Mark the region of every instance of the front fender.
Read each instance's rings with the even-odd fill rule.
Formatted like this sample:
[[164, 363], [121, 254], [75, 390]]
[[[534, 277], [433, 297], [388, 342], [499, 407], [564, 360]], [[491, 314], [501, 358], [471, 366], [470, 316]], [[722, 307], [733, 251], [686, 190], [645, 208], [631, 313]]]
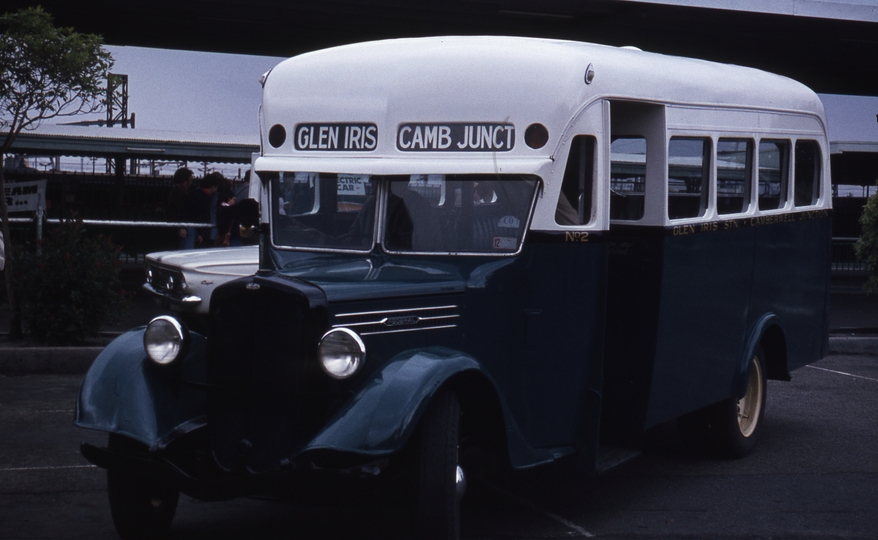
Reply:
[[[745, 395], [749, 376], [750, 362], [763, 337], [771, 326], [781, 326], [781, 319], [775, 314], [770, 312], [765, 314], [757, 320], [750, 332], [745, 342], [744, 353], [740, 358], [736, 371], [732, 391], [733, 395], [740, 399]], [[790, 380], [789, 373], [784, 365], [782, 372], [780, 373], [782, 380]], [[770, 372], [770, 366], [767, 365], [763, 367]]]
[[[458, 351], [437, 347], [408, 352], [398, 356], [378, 371], [342, 409], [338, 411], [317, 436], [303, 448], [301, 453], [324, 450], [373, 457], [386, 456], [401, 450], [416, 428], [420, 418], [436, 391], [452, 377], [467, 372], [478, 372], [496, 387], [490, 377], [476, 360]], [[550, 450], [533, 448], [524, 439], [501, 394], [497, 392], [503, 414], [509, 455], [512, 465], [518, 469], [552, 462], [557, 456]]]
[[361, 389], [328, 423], [324, 429], [301, 451], [328, 450], [374, 456], [389, 454], [399, 449], [411, 435], [429, 400], [439, 387], [452, 376], [468, 370], [482, 371], [481, 366], [472, 358], [453, 350], [438, 348], [431, 348], [403, 354], [395, 358], [372, 376]]
[[205, 412], [205, 387], [188, 383], [201, 381], [205, 363], [206, 338], [198, 334], [192, 334], [188, 355], [183, 359], [182, 372], [173, 377], [163, 372], [147, 358], [143, 346], [144, 327], [125, 333], [107, 346], [94, 361], [82, 383], [75, 413], [75, 424], [80, 427], [121, 434], [139, 441], [153, 448], [164, 446], [174, 437], [204, 424]]

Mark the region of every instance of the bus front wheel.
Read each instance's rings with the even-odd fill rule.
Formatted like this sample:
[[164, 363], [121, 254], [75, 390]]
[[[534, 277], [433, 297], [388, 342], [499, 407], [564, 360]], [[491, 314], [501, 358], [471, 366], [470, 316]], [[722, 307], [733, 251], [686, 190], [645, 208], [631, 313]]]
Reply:
[[[151, 478], [132, 471], [111, 468], [107, 470], [107, 485], [112, 518], [116, 529], [120, 537], [125, 540], [134, 539], [155, 539], [167, 536], [178, 504], [179, 492], [163, 485]], [[139, 446], [137, 442], [111, 433], [109, 445], [111, 449], [128, 449]]]
[[448, 389], [439, 391], [429, 405], [421, 421], [419, 441], [416, 464], [415, 532], [418, 538], [440, 540], [457, 540], [459, 536], [459, 523], [460, 501], [466, 485], [458, 459], [459, 429], [461, 409], [456, 393]]

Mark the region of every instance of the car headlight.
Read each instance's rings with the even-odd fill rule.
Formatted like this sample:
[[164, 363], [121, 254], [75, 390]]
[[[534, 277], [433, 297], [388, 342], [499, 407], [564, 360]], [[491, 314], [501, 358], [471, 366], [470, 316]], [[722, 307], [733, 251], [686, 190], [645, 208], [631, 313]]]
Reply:
[[353, 331], [347, 328], [335, 328], [330, 330], [322, 337], [318, 347], [318, 355], [321, 366], [328, 375], [337, 379], [345, 379], [355, 374], [364, 362], [366, 351], [365, 345], [361, 338]]
[[188, 346], [189, 334], [188, 329], [173, 317], [163, 315], [155, 318], [148, 324], [143, 336], [144, 348], [149, 358], [159, 365], [168, 365], [184, 355]]

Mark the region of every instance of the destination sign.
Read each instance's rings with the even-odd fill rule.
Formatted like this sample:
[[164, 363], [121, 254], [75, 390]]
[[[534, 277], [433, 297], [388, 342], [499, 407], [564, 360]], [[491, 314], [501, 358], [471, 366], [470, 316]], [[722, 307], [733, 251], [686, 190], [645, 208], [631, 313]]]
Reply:
[[376, 149], [378, 140], [378, 129], [376, 125], [371, 123], [361, 124], [333, 123], [321, 124], [298, 124], [295, 129], [295, 150], [306, 151], [371, 151]]
[[510, 124], [484, 123], [409, 123], [400, 126], [397, 136], [397, 147], [400, 151], [411, 152], [427, 151], [432, 152], [505, 152], [513, 149], [515, 141], [515, 127]]

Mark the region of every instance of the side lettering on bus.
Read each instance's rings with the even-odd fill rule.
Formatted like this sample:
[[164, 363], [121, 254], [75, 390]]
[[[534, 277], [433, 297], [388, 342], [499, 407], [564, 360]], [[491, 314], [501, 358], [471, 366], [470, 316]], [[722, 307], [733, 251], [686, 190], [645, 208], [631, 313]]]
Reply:
[[505, 152], [513, 149], [515, 142], [515, 127], [510, 124], [488, 123], [409, 123], [399, 126], [397, 137], [397, 148], [401, 151], [409, 152], [430, 151], [457, 152]]
[[350, 124], [342, 123], [312, 124], [298, 124], [295, 129], [295, 150], [306, 151], [371, 151], [377, 149], [378, 135], [378, 129], [376, 124]]
[[701, 233], [706, 233], [788, 223], [792, 223], [816, 219], [828, 219], [831, 215], [831, 210], [827, 209], [810, 210], [740, 218], [735, 218], [717, 221], [678, 225], [666, 227], [666, 235], [675, 237]]

